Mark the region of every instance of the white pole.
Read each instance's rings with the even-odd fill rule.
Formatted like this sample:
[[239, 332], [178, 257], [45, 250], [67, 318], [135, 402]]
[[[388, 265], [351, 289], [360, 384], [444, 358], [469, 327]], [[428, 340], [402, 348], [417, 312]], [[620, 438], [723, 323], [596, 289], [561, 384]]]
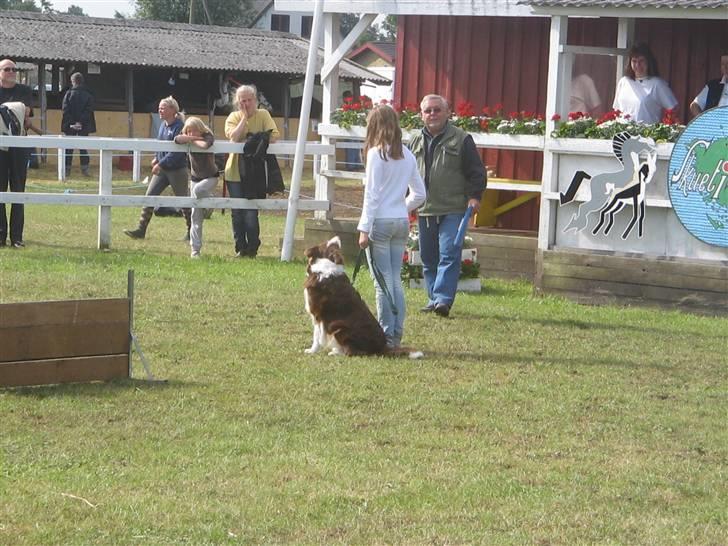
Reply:
[[322, 26], [321, 21], [323, 13], [323, 0], [316, 0], [315, 4], [308, 55], [302, 102], [294, 160], [291, 185], [281, 257], [281, 261], [290, 261], [292, 257], [295, 232], [295, 227], [300, 189], [304, 160], [304, 149], [307, 136], [311, 108], [313, 88], [316, 72], [316, 64], [318, 60], [318, 44], [320, 40]]
[[[101, 150], [100, 155], [99, 184], [99, 195], [112, 195], [112, 160], [113, 156], [111, 150]], [[111, 242], [111, 206], [99, 206], [98, 213], [98, 249], [102, 250], [110, 248]]]

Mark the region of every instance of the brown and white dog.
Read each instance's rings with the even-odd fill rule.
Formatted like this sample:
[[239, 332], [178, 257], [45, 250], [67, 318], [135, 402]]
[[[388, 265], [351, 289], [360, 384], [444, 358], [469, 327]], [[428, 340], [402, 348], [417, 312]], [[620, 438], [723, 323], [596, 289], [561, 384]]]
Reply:
[[315, 353], [325, 349], [329, 349], [329, 355], [344, 355], [348, 356], [369, 355], [406, 356], [410, 358], [423, 358], [423, 353], [403, 348], [387, 348], [385, 335], [380, 325], [350, 281], [344, 270], [340, 239], [335, 237], [325, 243], [309, 248], [304, 252], [307, 259], [307, 278], [304, 284], [305, 309], [311, 316], [313, 324], [313, 339], [311, 347], [305, 350], [306, 353]]

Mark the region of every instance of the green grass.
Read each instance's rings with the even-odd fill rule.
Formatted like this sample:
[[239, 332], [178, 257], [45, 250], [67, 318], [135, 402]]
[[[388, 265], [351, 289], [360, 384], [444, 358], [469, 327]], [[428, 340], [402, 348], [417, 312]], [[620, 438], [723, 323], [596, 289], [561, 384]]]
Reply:
[[[167, 383], [147, 383], [137, 360], [133, 379], [111, 383], [0, 390], [0, 545], [173, 544], [725, 544], [728, 534], [727, 319], [648, 309], [580, 306], [555, 297], [532, 297], [530, 284], [485, 280], [482, 295], [459, 295], [450, 321], [414, 311], [425, 302], [420, 292], [408, 289], [405, 343], [424, 350], [428, 358], [417, 362], [379, 358], [338, 359], [302, 353], [311, 341], [311, 324], [302, 307], [303, 264], [279, 262], [277, 244], [285, 223], [282, 215], [263, 215], [263, 256], [255, 261], [233, 259], [229, 215], [216, 214], [206, 224], [202, 261], [189, 260], [182, 218], [153, 218], [146, 241], [130, 241], [121, 230], [136, 223], [136, 209], [114, 209], [111, 252], [96, 251], [96, 211], [89, 207], [26, 206], [26, 250], [0, 249], [0, 302], [124, 296], [128, 268], [136, 272], [135, 329], [155, 374]], [[364, 276], [356, 282], [367, 302], [373, 303], [372, 283]]]

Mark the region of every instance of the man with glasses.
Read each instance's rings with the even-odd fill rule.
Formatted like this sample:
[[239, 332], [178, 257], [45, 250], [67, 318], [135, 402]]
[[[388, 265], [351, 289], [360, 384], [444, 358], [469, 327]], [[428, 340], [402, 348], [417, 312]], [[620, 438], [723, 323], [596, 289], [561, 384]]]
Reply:
[[419, 242], [425, 282], [428, 293], [428, 303], [421, 311], [432, 312], [442, 317], [447, 317], [454, 302], [460, 271], [462, 243], [455, 241], [459, 226], [468, 207], [477, 213], [486, 184], [486, 172], [472, 137], [468, 133], [449, 123], [450, 112], [448, 102], [440, 95], [426, 95], [421, 102], [421, 114], [425, 127], [411, 139], [409, 146], [415, 156], [427, 190], [426, 202], [419, 210]]
[[[29, 148], [7, 148], [6, 151], [0, 151], [0, 191], [24, 192], [25, 188], [29, 153]], [[25, 106], [24, 130], [30, 126], [30, 117], [32, 102], [32, 92], [29, 86], [16, 83], [17, 67], [11, 59], [2, 59], [0, 63], [0, 104], [11, 102], [22, 102]], [[24, 215], [24, 204], [11, 204], [9, 233], [10, 243], [13, 248], [19, 249], [25, 246], [23, 239]], [[7, 246], [8, 226], [5, 203], [0, 205], [0, 247]]]

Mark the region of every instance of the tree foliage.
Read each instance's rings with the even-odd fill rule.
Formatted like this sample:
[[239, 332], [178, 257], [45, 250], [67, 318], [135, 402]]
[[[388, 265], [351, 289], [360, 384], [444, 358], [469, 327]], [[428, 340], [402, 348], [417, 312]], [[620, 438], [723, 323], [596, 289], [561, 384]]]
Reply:
[[41, 8], [37, 6], [34, 0], [0, 0], [0, 10], [12, 10], [25, 11], [40, 12]]
[[[396, 37], [397, 20], [395, 15], [390, 15], [379, 25], [370, 25], [357, 40], [355, 46], [361, 45], [366, 42], [375, 41], [394, 41]], [[341, 14], [340, 19], [340, 30], [343, 37], [349, 34], [360, 18], [358, 14]]]
[[[251, 0], [200, 0], [135, 0], [135, 18], [148, 19], [172, 22], [192, 22], [196, 24], [211, 24], [223, 26], [238, 26], [243, 25], [253, 16]], [[192, 8], [192, 17], [190, 17], [190, 8]]]

